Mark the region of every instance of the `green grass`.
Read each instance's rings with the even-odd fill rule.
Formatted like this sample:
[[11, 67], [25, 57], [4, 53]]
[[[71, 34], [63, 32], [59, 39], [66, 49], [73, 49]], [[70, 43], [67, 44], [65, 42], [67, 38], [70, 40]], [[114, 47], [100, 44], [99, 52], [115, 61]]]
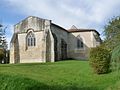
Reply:
[[5, 65], [1, 64], [0, 67], [0, 90], [119, 90], [120, 78], [119, 76], [120, 74], [119, 72], [112, 72], [108, 74], [97, 75], [93, 73], [91, 67], [90, 69], [89, 62], [87, 61], [59, 61], [61, 62], [49, 63], [42, 63], [24, 64], [7, 64]]

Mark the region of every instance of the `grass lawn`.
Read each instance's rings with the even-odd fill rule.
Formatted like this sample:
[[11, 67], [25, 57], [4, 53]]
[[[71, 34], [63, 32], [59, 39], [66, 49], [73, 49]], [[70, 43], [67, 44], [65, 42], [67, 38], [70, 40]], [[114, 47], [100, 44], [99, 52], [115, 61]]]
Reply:
[[119, 88], [120, 82], [120, 73], [118, 72], [112, 72], [108, 74], [98, 75], [97, 75], [93, 73], [91, 67], [90, 69], [89, 62], [87, 61], [79, 61], [73, 60], [75, 61], [63, 61], [52, 63], [42, 63], [24, 64], [1, 64], [0, 67], [0, 90], [120, 90], [120, 86]]

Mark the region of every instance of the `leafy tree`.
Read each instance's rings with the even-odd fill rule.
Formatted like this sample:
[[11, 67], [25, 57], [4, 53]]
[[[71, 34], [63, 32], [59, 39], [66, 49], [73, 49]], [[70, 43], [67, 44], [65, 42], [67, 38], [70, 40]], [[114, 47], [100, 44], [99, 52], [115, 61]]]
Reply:
[[118, 17], [114, 17], [116, 18], [111, 19], [111, 22], [110, 20], [107, 26], [106, 24], [105, 30], [104, 30], [106, 38], [105, 39], [104, 46], [110, 50], [111, 50], [112, 55], [111, 58], [111, 62], [112, 70], [119, 70], [120, 68], [120, 16]]
[[116, 17], [112, 19], [111, 19], [107, 25], [105, 27], [104, 33], [106, 38], [105, 39], [104, 43], [105, 45], [104, 46], [110, 50], [112, 51], [114, 48], [120, 44], [119, 42], [120, 40], [120, 17]]
[[4, 29], [3, 25], [0, 24], [0, 63], [2, 63], [2, 61], [5, 63], [7, 59], [6, 56], [7, 48], [7, 44], [5, 35], [5, 31], [6, 27]]

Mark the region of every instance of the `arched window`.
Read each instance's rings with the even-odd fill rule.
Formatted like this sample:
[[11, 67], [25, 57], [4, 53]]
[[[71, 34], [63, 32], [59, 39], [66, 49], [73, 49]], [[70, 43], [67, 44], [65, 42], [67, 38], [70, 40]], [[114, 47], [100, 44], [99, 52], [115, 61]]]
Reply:
[[26, 39], [27, 46], [35, 46], [36, 45], [36, 41], [34, 33], [31, 31], [30, 31], [27, 36]]
[[77, 37], [77, 48], [84, 48], [83, 40], [80, 36], [79, 34]]

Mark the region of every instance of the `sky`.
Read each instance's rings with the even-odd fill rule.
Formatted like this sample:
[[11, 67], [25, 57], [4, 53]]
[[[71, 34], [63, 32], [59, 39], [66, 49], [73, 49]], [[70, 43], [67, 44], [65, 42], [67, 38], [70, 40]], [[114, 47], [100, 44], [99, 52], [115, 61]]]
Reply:
[[14, 25], [24, 19], [29, 16], [35, 16], [46, 19], [52, 20], [52, 22], [65, 28], [65, 29], [69, 29], [72, 25], [74, 25], [78, 28], [88, 28], [95, 29], [100, 33], [102, 38], [103, 38], [102, 34], [104, 30], [104, 26], [107, 25], [107, 24], [111, 18], [118, 16], [120, 16], [120, 0], [0, 0], [0, 24], [1, 22], [4, 26], [5, 27], [7, 26], [6, 32], [6, 36], [8, 44], [9, 44], [10, 41], [14, 32], [13, 33], [14, 27]]

